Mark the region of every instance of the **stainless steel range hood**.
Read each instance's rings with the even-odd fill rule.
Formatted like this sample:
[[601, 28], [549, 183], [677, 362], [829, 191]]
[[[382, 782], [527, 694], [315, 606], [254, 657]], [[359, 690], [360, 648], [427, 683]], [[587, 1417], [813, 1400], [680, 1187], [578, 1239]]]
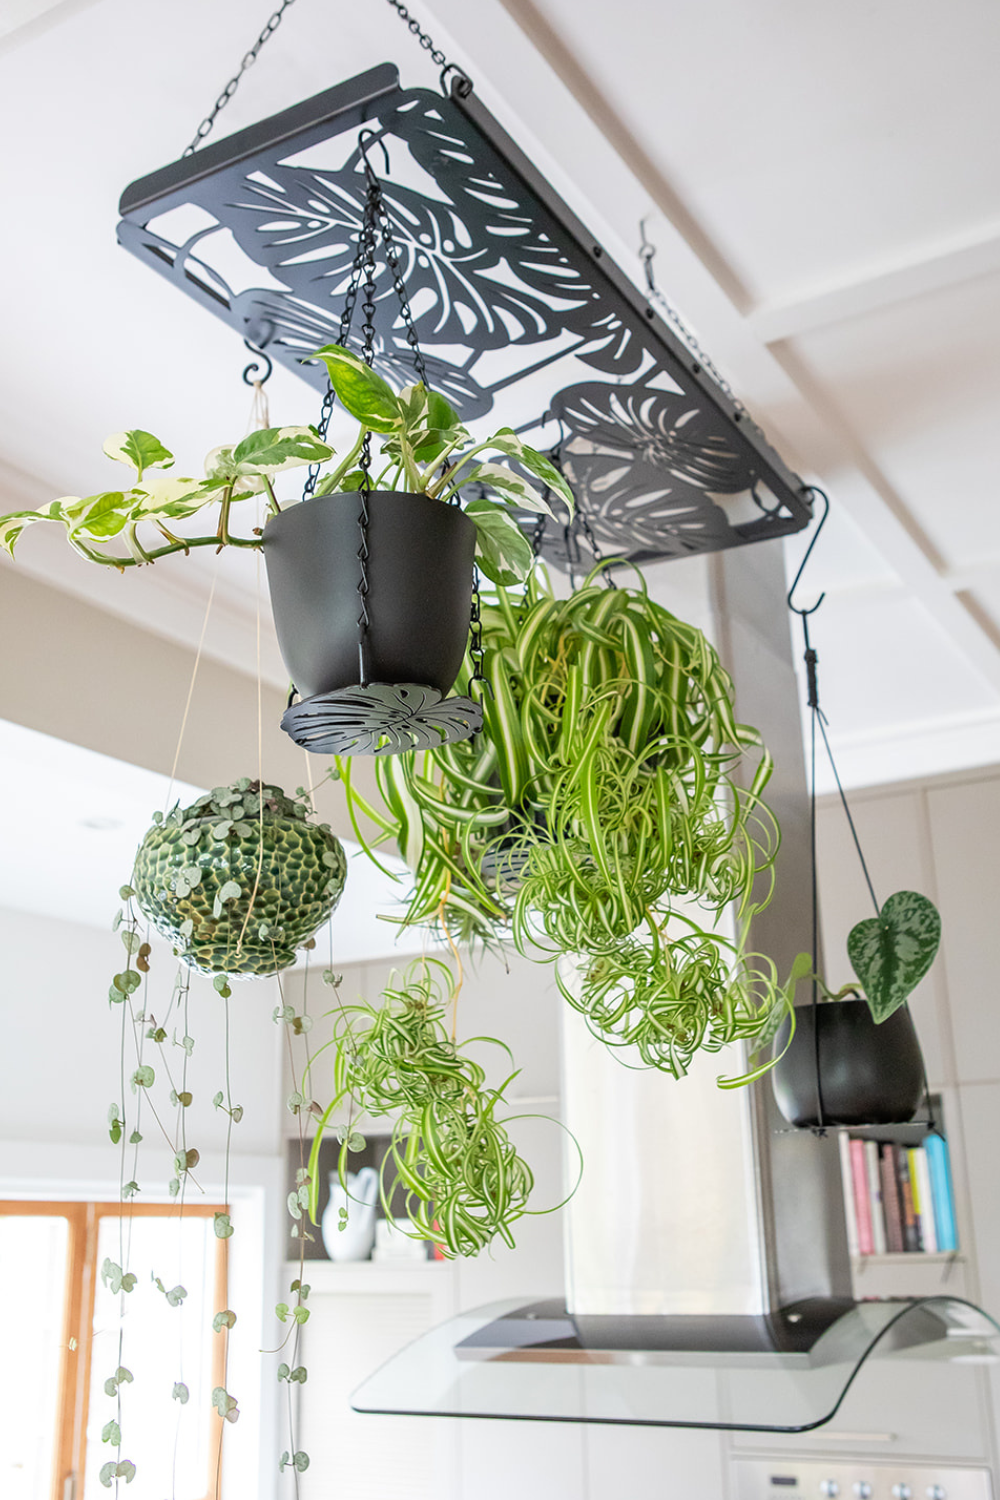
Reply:
[[[585, 1175], [565, 1214], [567, 1303], [501, 1304], [462, 1314], [397, 1354], [354, 1394], [356, 1411], [797, 1432], [829, 1422], [865, 1360], [911, 1357], [975, 1364], [1000, 1355], [1000, 1327], [970, 1304], [945, 1297], [916, 1302], [853, 1302], [836, 1137], [789, 1129], [777, 1112], [767, 1080], [751, 1088], [720, 1092], [715, 1075], [735, 1069], [717, 1056], [700, 1056], [684, 1081], [626, 1066], [590, 1036], [582, 1020], [566, 1006], [563, 1028], [563, 1119], [583, 1150]], [[809, 941], [811, 918], [808, 801], [780, 543], [717, 554], [710, 560], [715, 640], [737, 686], [737, 717], [760, 727], [778, 767], [767, 794], [782, 829], [775, 901], [753, 924], [751, 947], [770, 955], [784, 974]]]

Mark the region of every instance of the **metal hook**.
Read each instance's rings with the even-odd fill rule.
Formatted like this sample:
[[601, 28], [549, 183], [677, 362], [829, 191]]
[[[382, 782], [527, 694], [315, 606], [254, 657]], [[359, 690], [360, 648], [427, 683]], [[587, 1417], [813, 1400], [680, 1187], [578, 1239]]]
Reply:
[[369, 179], [377, 181], [377, 176], [368, 158], [368, 149], [370, 144], [374, 142], [381, 146], [383, 154], [385, 175], [390, 176], [390, 163], [388, 151], [383, 136], [379, 136], [375, 131], [366, 128], [359, 132], [358, 143], [358, 148], [364, 162], [366, 174]]
[[646, 230], [647, 216], [641, 219], [639, 224], [641, 239], [638, 255], [643, 262], [647, 284], [650, 291], [656, 291], [656, 286], [652, 268], [652, 261], [656, 253], [656, 247], [647, 239]]
[[820, 595], [815, 604], [809, 609], [801, 608], [793, 604], [793, 596], [828, 516], [830, 508], [830, 501], [828, 495], [816, 486], [808, 486], [810, 493], [821, 497], [825, 508], [787, 595], [787, 604], [789, 609], [800, 616], [805, 621], [807, 617], [816, 612], [825, 598], [825, 589]]
[[263, 374], [258, 373], [263, 367], [257, 363], [256, 359], [247, 364], [242, 373], [242, 378], [247, 385], [251, 386], [265, 383], [273, 372], [273, 362], [264, 350], [258, 348], [247, 339], [244, 339], [244, 345], [251, 353], [263, 360], [266, 367]]
[[[464, 71], [455, 64], [451, 63], [443, 67], [439, 76], [439, 85], [445, 97], [456, 96], [460, 99], [465, 99], [471, 95], [474, 87], [472, 81]], [[445, 82], [450, 72], [458, 75], [450, 86]]]

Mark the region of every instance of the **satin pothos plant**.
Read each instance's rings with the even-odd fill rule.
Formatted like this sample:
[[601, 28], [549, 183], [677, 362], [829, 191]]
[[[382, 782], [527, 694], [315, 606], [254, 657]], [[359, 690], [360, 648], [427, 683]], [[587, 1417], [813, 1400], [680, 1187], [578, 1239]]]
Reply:
[[[0, 516], [0, 543], [11, 556], [25, 527], [44, 520], [62, 525], [70, 545], [90, 562], [119, 569], [150, 563], [168, 555], [207, 546], [263, 547], [261, 528], [253, 527], [249, 536], [235, 535], [231, 525], [234, 506], [260, 495], [269, 514], [278, 514], [290, 502], [279, 500], [275, 483], [286, 471], [311, 465], [326, 468], [315, 489], [316, 496], [359, 490], [367, 480], [359, 462], [374, 437], [378, 443], [368, 475], [372, 489], [402, 489], [463, 506], [477, 530], [477, 563], [488, 578], [501, 586], [523, 580], [532, 564], [532, 550], [514, 515], [514, 508], [552, 515], [551, 496], [572, 510], [573, 493], [551, 462], [507, 428], [476, 444], [447, 400], [418, 382], [398, 392], [348, 350], [332, 345], [312, 356], [325, 362], [336, 394], [359, 425], [349, 450], [338, 463], [335, 449], [312, 425], [257, 429], [235, 445], [220, 445], [209, 452], [202, 477], [174, 476], [174, 454], [153, 434], [140, 428], [111, 435], [104, 444], [104, 453], [132, 471], [126, 483], [85, 496], [65, 495], [33, 510], [16, 510]], [[176, 525], [217, 507], [216, 528], [204, 535], [177, 534]], [[542, 482], [538, 488], [524, 473]]]

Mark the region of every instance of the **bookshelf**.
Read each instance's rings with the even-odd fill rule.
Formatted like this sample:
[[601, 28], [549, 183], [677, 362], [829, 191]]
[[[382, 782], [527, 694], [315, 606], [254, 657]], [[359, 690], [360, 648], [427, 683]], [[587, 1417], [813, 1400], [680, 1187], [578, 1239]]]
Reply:
[[908, 1124], [841, 1130], [839, 1136], [842, 1184], [855, 1296], [927, 1295], [943, 1292], [961, 1296], [965, 1290], [964, 1258], [958, 1237], [947, 1135], [940, 1096], [933, 1096], [918, 1118]]

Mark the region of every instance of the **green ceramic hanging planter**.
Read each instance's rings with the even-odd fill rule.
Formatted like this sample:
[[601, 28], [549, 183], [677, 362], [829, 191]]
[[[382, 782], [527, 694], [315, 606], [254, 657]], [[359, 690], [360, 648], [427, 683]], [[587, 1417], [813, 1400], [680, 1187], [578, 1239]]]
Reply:
[[216, 788], [185, 809], [178, 808], [154, 821], [138, 849], [131, 883], [141, 910], [173, 947], [183, 962], [201, 973], [251, 978], [273, 974], [295, 963], [295, 949], [306, 942], [337, 906], [346, 880], [346, 855], [328, 826], [309, 823], [305, 806], [287, 797], [280, 788], [244, 778], [231, 786]]

